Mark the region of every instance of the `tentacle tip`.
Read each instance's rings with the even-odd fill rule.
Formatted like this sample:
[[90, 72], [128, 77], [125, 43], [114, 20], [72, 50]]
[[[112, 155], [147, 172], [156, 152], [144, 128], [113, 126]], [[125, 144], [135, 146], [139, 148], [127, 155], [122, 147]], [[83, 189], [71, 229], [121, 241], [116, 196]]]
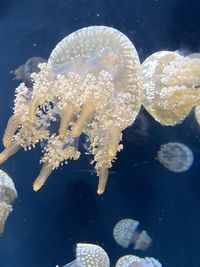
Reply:
[[33, 186], [33, 190], [36, 192], [40, 190], [43, 185], [38, 183], [34, 183]]
[[103, 194], [105, 190], [103, 190], [99, 188], [98, 187], [97, 193], [98, 195], [102, 195]]

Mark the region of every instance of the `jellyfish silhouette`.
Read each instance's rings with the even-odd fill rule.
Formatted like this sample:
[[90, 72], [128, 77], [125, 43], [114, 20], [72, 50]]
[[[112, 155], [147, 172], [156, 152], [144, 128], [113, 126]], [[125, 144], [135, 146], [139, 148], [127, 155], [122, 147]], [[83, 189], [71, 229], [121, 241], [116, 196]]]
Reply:
[[147, 232], [143, 230], [141, 231], [138, 230], [139, 224], [139, 222], [135, 220], [131, 219], [123, 219], [118, 222], [115, 226], [113, 232], [113, 236], [116, 242], [121, 246], [125, 248], [127, 248], [131, 245], [133, 245], [133, 248], [137, 250], [146, 250], [152, 243], [152, 241], [150, 237], [147, 233]]
[[194, 55], [192, 56], [184, 56], [177, 53], [179, 52], [161, 51], [151, 55], [143, 62], [142, 67], [144, 80], [142, 104], [145, 108], [153, 117], [156, 120], [163, 125], [174, 125], [181, 122], [189, 113], [194, 105], [200, 105], [200, 88], [198, 88], [200, 83], [200, 58]]
[[26, 84], [27, 87], [32, 86], [33, 82], [33, 78], [32, 80], [31, 75], [33, 73], [38, 73], [40, 70], [38, 66], [40, 62], [41, 63], [46, 62], [47, 60], [41, 57], [31, 57], [25, 62], [26, 63], [21, 65], [16, 69], [11, 71], [11, 73], [13, 73], [15, 75], [14, 80], [20, 80]]
[[157, 260], [151, 257], [149, 257], [141, 258], [134, 255], [125, 255], [118, 259], [117, 263], [116, 263], [115, 267], [162, 267], [162, 264]]
[[[50, 174], [63, 163], [67, 163], [69, 159], [78, 159], [80, 155], [74, 145], [74, 139], [83, 133], [87, 135], [90, 141], [89, 151], [94, 158], [93, 162], [99, 178], [97, 193], [101, 194], [104, 192], [112, 162], [116, 159], [117, 152], [121, 150], [122, 131], [133, 123], [139, 111], [141, 103], [142, 72], [137, 52], [133, 44], [124, 34], [113, 28], [102, 26], [91, 26], [74, 32], [61, 41], [52, 52], [47, 63], [39, 64], [40, 71], [31, 75], [34, 87], [30, 90], [22, 83], [16, 90], [14, 113], [9, 120], [3, 138], [5, 149], [0, 155], [0, 163], [2, 163], [21, 148], [29, 149], [42, 140], [46, 139], [48, 143], [44, 149], [44, 155], [40, 161], [43, 165], [41, 170], [33, 185], [35, 191], [39, 190], [43, 185]], [[61, 117], [58, 132], [50, 133], [49, 128], [51, 123]]]
[[172, 142], [162, 145], [161, 145], [160, 149], [157, 154], [157, 158], [158, 160], [164, 167], [173, 172], [184, 172], [186, 171], [192, 166], [194, 158], [193, 153], [190, 149], [190, 148], [185, 145], [181, 143], [173, 142]]
[[[104, 249], [97, 245], [85, 243], [78, 243], [76, 246], [76, 259], [73, 261], [61, 267], [80, 267], [78, 266], [86, 267], [90, 267], [88, 266], [95, 267], [109, 267], [110, 265], [110, 261], [108, 256]], [[59, 267], [58, 265], [55, 267]]]
[[13, 182], [10, 176], [5, 172], [1, 170], [0, 171], [0, 236], [3, 232], [4, 228], [7, 218], [9, 214], [12, 210], [12, 202], [16, 199], [17, 195], [17, 191], [16, 190]]

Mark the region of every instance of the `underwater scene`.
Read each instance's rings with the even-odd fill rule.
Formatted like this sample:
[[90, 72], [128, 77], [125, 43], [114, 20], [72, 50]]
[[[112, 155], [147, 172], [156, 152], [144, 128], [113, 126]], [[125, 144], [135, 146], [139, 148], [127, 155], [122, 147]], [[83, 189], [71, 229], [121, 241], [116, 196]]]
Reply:
[[200, 1], [196, 0], [96, 0], [37, 0], [0, 0], [0, 187], [0, 267], [171, 267], [199, 267], [200, 247], [198, 243], [200, 219], [200, 81]]

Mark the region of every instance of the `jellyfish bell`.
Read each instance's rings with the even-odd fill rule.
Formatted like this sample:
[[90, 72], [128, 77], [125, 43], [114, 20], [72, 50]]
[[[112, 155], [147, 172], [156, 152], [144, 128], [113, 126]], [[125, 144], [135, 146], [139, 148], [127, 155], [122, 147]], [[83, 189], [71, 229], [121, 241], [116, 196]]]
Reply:
[[137, 250], [146, 250], [152, 243], [152, 241], [150, 237], [146, 231], [141, 231], [138, 229], [139, 225], [139, 222], [135, 220], [131, 219], [123, 219], [118, 222], [115, 226], [113, 230], [113, 236], [116, 242], [121, 246], [125, 248], [127, 248], [131, 245], [133, 245], [133, 248]]
[[[39, 64], [40, 72], [31, 74], [33, 82], [33, 88], [30, 101], [24, 101], [23, 106], [27, 112], [23, 112], [14, 110], [15, 119], [9, 123], [4, 135], [4, 140], [8, 139], [8, 142], [4, 142], [9, 150], [0, 154], [0, 162], [2, 162], [11, 155], [16, 152], [25, 136], [28, 146], [28, 136], [30, 131], [38, 139], [30, 138], [30, 145], [34, 146], [36, 141], [40, 141], [46, 138], [50, 141], [44, 149], [44, 155], [41, 161], [44, 165], [34, 185], [34, 189], [39, 190], [51, 172], [69, 159], [77, 159], [77, 152], [73, 150], [72, 139], [78, 137], [84, 132], [90, 140], [90, 151], [94, 158], [95, 168], [99, 177], [99, 181], [97, 193], [101, 195], [104, 191], [112, 163], [116, 158], [117, 152], [121, 150], [122, 131], [133, 123], [139, 111], [141, 104], [141, 96], [142, 74], [141, 68], [138, 56], [135, 48], [131, 41], [123, 34], [117, 30], [109, 27], [101, 26], [91, 26], [74, 32], [59, 42], [49, 57], [48, 62]], [[49, 121], [53, 120], [51, 112], [47, 125], [43, 120], [45, 108], [50, 105], [53, 109], [54, 113], [60, 117], [60, 122], [58, 133], [53, 134], [49, 132]], [[11, 142], [15, 137], [17, 130], [19, 130], [18, 140], [15, 146], [10, 148]], [[20, 99], [16, 95], [15, 105], [20, 106]], [[39, 127], [35, 125], [42, 122], [43, 121], [43, 125]], [[43, 131], [38, 132], [38, 129]]]
[[[97, 245], [85, 243], [78, 243], [76, 247], [76, 259], [73, 261], [63, 266], [64, 267], [80, 267], [78, 266], [85, 267], [91, 266], [94, 267], [109, 267], [110, 265], [110, 261], [108, 256], [104, 249]], [[59, 267], [58, 265], [55, 267]]]
[[173, 172], [184, 172], [186, 171], [192, 166], [194, 159], [193, 153], [190, 148], [185, 145], [181, 143], [173, 142], [172, 142], [162, 145], [161, 145], [160, 149], [157, 154], [157, 158], [158, 160], [164, 167]]
[[125, 255], [118, 259], [117, 263], [116, 263], [115, 267], [162, 267], [162, 264], [157, 260], [151, 257], [140, 258], [140, 257], [133, 255]]
[[200, 83], [200, 59], [181, 55], [176, 52], [164, 51], [160, 51], [151, 55], [143, 62], [142, 66], [144, 82], [143, 91], [143, 97], [142, 102], [146, 110], [159, 122], [164, 125], [174, 125], [182, 121], [190, 112], [193, 106], [200, 104], [200, 89], [195, 87]]
[[1, 235], [4, 229], [5, 223], [9, 214], [12, 210], [12, 205], [11, 205], [17, 197], [17, 192], [15, 188], [14, 184], [11, 178], [7, 173], [2, 170], [0, 170], [0, 233]]

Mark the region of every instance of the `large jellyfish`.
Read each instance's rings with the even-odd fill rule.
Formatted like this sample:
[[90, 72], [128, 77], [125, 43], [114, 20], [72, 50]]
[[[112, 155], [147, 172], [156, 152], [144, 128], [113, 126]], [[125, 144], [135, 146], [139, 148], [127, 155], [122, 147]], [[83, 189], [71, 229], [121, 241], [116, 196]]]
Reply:
[[5, 223], [9, 214], [12, 210], [12, 205], [11, 205], [17, 197], [17, 192], [15, 188], [15, 186], [10, 176], [5, 172], [1, 170], [0, 171], [0, 236], [3, 232]]
[[117, 263], [116, 263], [115, 267], [162, 267], [162, 264], [157, 260], [151, 257], [149, 257], [141, 258], [134, 255], [125, 255], [118, 259]]
[[143, 230], [141, 232], [138, 228], [139, 226], [139, 222], [135, 220], [131, 219], [121, 219], [115, 226], [113, 232], [113, 236], [116, 242], [121, 246], [125, 248], [128, 248], [131, 244], [135, 250], [146, 250], [152, 243], [152, 241], [150, 237], [147, 233], [147, 232]]
[[[17, 152], [20, 147], [29, 148], [39, 141], [47, 139], [48, 143], [44, 150], [44, 155], [41, 160], [43, 164], [41, 171], [33, 186], [34, 190], [39, 190], [53, 170], [63, 163], [67, 163], [67, 159], [77, 159], [80, 154], [74, 145], [74, 141], [82, 132], [90, 138], [90, 152], [94, 157], [95, 168], [99, 177], [99, 181], [97, 193], [101, 194], [104, 192], [109, 172], [117, 153], [123, 146], [119, 144], [122, 139], [122, 131], [134, 122], [141, 105], [142, 72], [137, 53], [134, 46], [128, 38], [116, 29], [103, 26], [91, 26], [74, 32], [61, 41], [52, 52], [47, 63], [39, 64], [40, 72], [32, 74], [33, 84], [33, 90], [29, 90], [23, 83], [18, 87], [15, 102], [14, 112], [9, 121], [3, 138], [3, 142], [6, 148], [0, 155], [0, 162], [4, 162], [8, 157]], [[56, 120], [60, 123], [58, 130], [53, 133], [49, 130], [51, 122]]]
[[160, 146], [162, 147], [160, 149], [158, 152], [157, 157], [158, 160], [164, 167], [173, 172], [184, 172], [186, 171], [192, 166], [194, 158], [193, 153], [190, 148], [185, 145], [181, 143], [173, 142], [171, 142]]
[[[97, 245], [85, 243], [78, 243], [76, 246], [76, 259], [73, 261], [63, 266], [64, 267], [90, 267], [88, 266], [95, 267], [109, 267], [110, 265], [110, 261], [108, 256], [104, 249]], [[58, 265], [55, 267], [59, 267]]]
[[143, 62], [142, 66], [144, 82], [143, 91], [143, 98], [142, 102], [146, 110], [159, 122], [164, 125], [174, 125], [182, 121], [190, 112], [193, 106], [200, 105], [200, 58], [194, 55], [192, 56], [182, 56], [176, 52], [164, 51], [154, 53]]

